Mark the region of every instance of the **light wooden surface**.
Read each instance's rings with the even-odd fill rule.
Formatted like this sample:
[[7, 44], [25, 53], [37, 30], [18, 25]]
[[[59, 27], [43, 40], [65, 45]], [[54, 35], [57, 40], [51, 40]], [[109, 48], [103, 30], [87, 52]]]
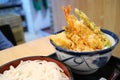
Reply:
[[20, 45], [7, 49], [0, 51], [0, 65], [4, 64], [10, 61], [20, 58], [28, 56], [47, 56], [55, 52], [55, 51], [54, 47], [50, 44], [49, 39], [49, 37], [43, 37], [45, 38], [41, 38], [37, 40], [36, 40], [26, 43]]
[[[10, 61], [20, 58], [30, 56], [47, 56], [51, 54], [55, 53], [55, 49], [51, 44], [49, 41], [49, 36], [47, 37], [41, 38], [30, 42], [19, 45], [14, 47], [10, 48], [0, 51], [0, 65], [2, 65]], [[115, 56], [120, 58], [120, 55], [116, 54], [112, 54]]]
[[62, 6], [66, 6], [67, 7], [69, 5], [71, 5], [73, 10], [72, 11], [71, 13], [73, 14], [74, 12], [74, 8], [77, 8], [81, 10], [93, 21], [98, 25], [102, 27], [113, 31], [117, 33], [115, 34], [120, 34], [118, 31], [120, 30], [120, 23], [119, 25], [120, 17], [120, 7], [119, 3], [120, 5], [120, 0], [51, 0], [52, 6], [52, 8], [54, 28], [55, 31], [61, 30], [66, 23], [63, 12], [62, 7]]
[[[83, 11], [91, 20], [95, 22], [96, 25], [101, 26], [101, 28], [104, 28], [116, 33], [120, 39], [120, 0], [51, 0], [52, 6], [53, 20], [54, 26], [54, 30], [55, 32], [62, 29], [64, 25], [65, 26], [66, 25], [64, 15], [62, 10], [62, 6], [66, 6], [71, 5], [73, 9], [75, 8], [77, 8]], [[113, 53], [116, 55], [116, 53], [119, 57], [120, 55], [120, 42], [115, 49]], [[74, 10], [72, 10], [71, 14], [72, 13], [73, 13]]]

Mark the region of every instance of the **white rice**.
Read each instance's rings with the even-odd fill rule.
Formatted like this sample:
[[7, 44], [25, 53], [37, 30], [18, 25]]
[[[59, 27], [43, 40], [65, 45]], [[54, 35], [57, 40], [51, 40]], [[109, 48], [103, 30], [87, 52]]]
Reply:
[[10, 66], [10, 69], [3, 72], [5, 73], [1, 74], [0, 75], [0, 80], [69, 80], [69, 79], [64, 73], [64, 72], [56, 63], [52, 62], [48, 62], [44, 60], [43, 61], [37, 60], [32, 61], [28, 60], [30, 61], [21, 61], [19, 65], [15, 68], [12, 66]]

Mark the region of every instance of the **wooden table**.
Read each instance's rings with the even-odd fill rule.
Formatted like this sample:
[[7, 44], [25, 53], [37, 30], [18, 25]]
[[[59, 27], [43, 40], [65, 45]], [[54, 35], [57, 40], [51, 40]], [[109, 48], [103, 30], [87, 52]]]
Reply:
[[0, 51], [0, 65], [4, 65], [3, 64], [16, 59], [18, 58], [30, 56], [47, 56], [54, 53], [55, 51], [54, 47], [50, 44], [49, 39], [49, 37], [45, 37], [43, 38], [39, 38], [41, 39], [34, 40], [30, 42], [25, 43], [14, 47], [10, 48]]
[[[55, 51], [54, 47], [50, 44], [49, 40], [49, 36], [47, 37], [42, 38], [35, 40], [34, 40], [30, 42], [19, 45], [11, 48], [0, 51], [0, 65], [2, 65], [10, 61], [14, 60], [18, 58], [30, 56], [47, 56], [54, 53]], [[118, 54], [112, 54], [115, 56], [120, 58], [120, 55]]]

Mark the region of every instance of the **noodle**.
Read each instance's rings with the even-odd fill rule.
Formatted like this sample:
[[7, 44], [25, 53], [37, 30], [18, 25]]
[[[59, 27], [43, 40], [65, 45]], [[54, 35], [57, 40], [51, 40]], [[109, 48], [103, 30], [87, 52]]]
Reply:
[[37, 60], [32, 61], [28, 60], [29, 61], [21, 61], [19, 65], [15, 68], [12, 66], [10, 66], [10, 70], [3, 71], [5, 72], [2, 74], [0, 74], [0, 80], [69, 80], [69, 79], [64, 73], [64, 72], [56, 63], [52, 62], [48, 62], [44, 60], [43, 61]]

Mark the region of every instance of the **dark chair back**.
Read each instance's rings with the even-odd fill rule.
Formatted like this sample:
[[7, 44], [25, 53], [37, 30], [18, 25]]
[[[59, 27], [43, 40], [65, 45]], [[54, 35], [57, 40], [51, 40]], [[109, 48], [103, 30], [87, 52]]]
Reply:
[[6, 37], [15, 47], [16, 44], [17, 46], [16, 41], [15, 39], [12, 31], [10, 25], [2, 25], [1, 27], [0, 25], [0, 29], [2, 32]]

